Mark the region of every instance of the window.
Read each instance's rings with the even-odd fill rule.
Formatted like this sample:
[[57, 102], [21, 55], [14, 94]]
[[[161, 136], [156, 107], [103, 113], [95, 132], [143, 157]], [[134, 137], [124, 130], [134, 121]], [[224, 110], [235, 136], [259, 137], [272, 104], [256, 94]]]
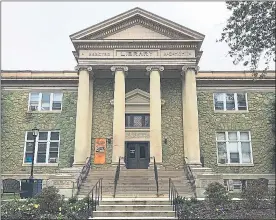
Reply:
[[229, 132], [217, 132], [216, 135], [217, 148], [218, 156], [218, 164], [248, 164], [252, 163], [252, 153], [251, 146], [250, 133], [248, 132], [233, 131]]
[[[34, 163], [56, 163], [58, 162], [59, 152], [60, 138], [59, 131], [41, 131], [37, 137], [36, 139], [35, 148], [34, 159]], [[32, 162], [33, 142], [33, 136], [31, 131], [28, 131], [27, 133], [26, 131], [25, 144], [24, 163], [30, 163]]]
[[234, 180], [230, 179], [228, 180], [224, 180], [224, 185], [227, 191], [238, 192], [242, 192], [247, 186], [247, 181], [245, 180]]
[[52, 111], [61, 110], [62, 106], [62, 93], [46, 93], [48, 92], [43, 93], [33, 92], [34, 93], [30, 93], [29, 98], [29, 108], [28, 106], [29, 111]]
[[144, 128], [149, 128], [150, 124], [150, 115], [148, 114], [126, 114], [125, 119], [125, 126], [128, 128], [141, 128], [146, 127]]
[[214, 100], [215, 110], [221, 110], [228, 111], [235, 110], [233, 111], [242, 110], [247, 110], [247, 94], [245, 93], [215, 93], [214, 96]]

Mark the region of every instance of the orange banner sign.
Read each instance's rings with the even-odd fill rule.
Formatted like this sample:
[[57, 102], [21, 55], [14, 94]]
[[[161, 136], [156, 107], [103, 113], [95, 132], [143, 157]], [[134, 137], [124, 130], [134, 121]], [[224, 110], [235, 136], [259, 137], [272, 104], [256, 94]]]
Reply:
[[95, 140], [95, 151], [94, 160], [94, 164], [105, 164], [106, 147], [106, 139], [102, 138], [98, 138], [96, 139]]

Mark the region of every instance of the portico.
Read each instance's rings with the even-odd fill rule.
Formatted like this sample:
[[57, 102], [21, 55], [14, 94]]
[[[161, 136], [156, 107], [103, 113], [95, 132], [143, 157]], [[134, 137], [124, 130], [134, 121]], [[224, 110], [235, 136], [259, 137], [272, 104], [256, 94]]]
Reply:
[[[200, 165], [200, 154], [196, 83], [197, 65], [202, 53], [200, 49], [204, 35], [164, 19], [141, 9], [135, 8], [125, 13], [76, 33], [70, 36], [76, 50], [73, 52], [78, 63], [77, 69], [79, 77], [75, 145], [74, 162], [76, 166], [84, 164], [87, 157], [93, 155], [91, 137], [93, 137], [93, 86], [94, 80], [108, 78], [113, 80], [113, 98], [111, 108], [113, 117], [112, 122], [112, 164], [118, 163], [120, 157], [125, 158], [122, 163], [126, 162], [126, 141], [149, 142], [149, 158], [155, 157], [156, 163], [163, 164], [163, 152], [167, 150], [164, 141], [163, 133], [165, 128], [162, 124], [162, 106], [167, 104], [162, 98], [162, 79], [179, 79], [182, 83], [182, 121], [183, 139], [181, 143], [175, 143], [183, 146], [183, 156], [188, 164]], [[133, 88], [148, 97], [148, 102], [144, 104], [141, 100], [131, 104], [132, 108], [132, 114], [148, 114], [150, 119], [149, 127], [143, 128], [126, 128], [127, 101], [126, 82], [130, 79], [149, 79], [149, 91], [144, 91], [139, 88]], [[143, 136], [129, 140], [126, 135], [130, 133], [134, 136], [143, 132]], [[137, 120], [144, 116], [136, 116]]]

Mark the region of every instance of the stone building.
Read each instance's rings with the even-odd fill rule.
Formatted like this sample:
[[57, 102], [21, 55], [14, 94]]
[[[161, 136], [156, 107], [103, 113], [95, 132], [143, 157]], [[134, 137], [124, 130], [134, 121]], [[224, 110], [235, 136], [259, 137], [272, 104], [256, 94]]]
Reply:
[[28, 178], [32, 159], [33, 128], [37, 127], [40, 132], [35, 145], [34, 166], [35, 177], [47, 180], [76, 180], [79, 168], [86, 164], [87, 158], [91, 157], [92, 170], [114, 170], [120, 159], [121, 165], [127, 169], [151, 169], [155, 160], [160, 170], [181, 170], [188, 166], [203, 181], [197, 184], [198, 189], [209, 181], [204, 173], [224, 181], [225, 185], [237, 189], [241, 187], [243, 180], [254, 179], [262, 177], [270, 180], [269, 184], [274, 184], [274, 171], [273, 158], [275, 146], [275, 139], [271, 122], [274, 118], [273, 106], [275, 101], [275, 71], [268, 71], [265, 78], [254, 79], [251, 72], [241, 71], [199, 71], [198, 66], [202, 53], [200, 49], [204, 39], [204, 35], [139, 8], [135, 8], [131, 10], [78, 32], [70, 36], [75, 49], [73, 54], [77, 62], [76, 71], [2, 71], [2, 119], [1, 166], [2, 178]]

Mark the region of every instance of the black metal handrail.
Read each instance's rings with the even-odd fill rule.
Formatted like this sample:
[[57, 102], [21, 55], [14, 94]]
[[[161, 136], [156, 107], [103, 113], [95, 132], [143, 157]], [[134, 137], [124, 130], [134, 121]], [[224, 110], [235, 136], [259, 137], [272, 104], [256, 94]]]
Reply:
[[169, 178], [169, 200], [172, 206], [173, 206], [173, 210], [175, 213], [175, 217], [178, 217], [179, 209], [179, 204], [177, 200], [179, 198], [179, 194], [171, 178]]
[[87, 213], [88, 219], [89, 217], [93, 218], [93, 212], [96, 211], [97, 207], [102, 199], [102, 182], [103, 178], [100, 178], [88, 194]]
[[[185, 160], [184, 161], [184, 168], [187, 178], [188, 179], [191, 186], [195, 194], [196, 185], [195, 187], [195, 179], [192, 171], [190, 166], [187, 164]], [[187, 157], [184, 158], [187, 159]]]
[[158, 172], [156, 162], [155, 157], [153, 157], [154, 165], [154, 169], [155, 179], [157, 192], [157, 196], [159, 196], [159, 189], [158, 176]]
[[87, 157], [86, 162], [81, 171], [77, 180], [77, 193], [78, 195], [81, 186], [84, 181], [87, 177], [87, 175], [88, 175], [91, 168], [91, 156], [89, 157]]
[[115, 174], [114, 183], [114, 191], [113, 196], [115, 199], [116, 194], [116, 190], [120, 174], [120, 167], [121, 161], [121, 157], [119, 157], [118, 165], [117, 165]]

